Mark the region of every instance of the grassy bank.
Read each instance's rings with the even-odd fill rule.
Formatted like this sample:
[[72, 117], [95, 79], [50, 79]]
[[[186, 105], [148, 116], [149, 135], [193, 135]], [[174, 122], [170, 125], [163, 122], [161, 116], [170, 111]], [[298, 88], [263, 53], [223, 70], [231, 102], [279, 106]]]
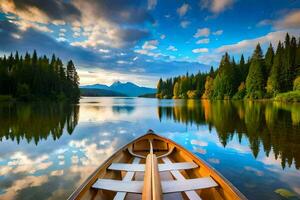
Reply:
[[300, 90], [295, 90], [297, 91], [292, 91], [284, 93], [277, 94], [275, 98], [273, 99], [276, 101], [294, 102], [300, 102]]

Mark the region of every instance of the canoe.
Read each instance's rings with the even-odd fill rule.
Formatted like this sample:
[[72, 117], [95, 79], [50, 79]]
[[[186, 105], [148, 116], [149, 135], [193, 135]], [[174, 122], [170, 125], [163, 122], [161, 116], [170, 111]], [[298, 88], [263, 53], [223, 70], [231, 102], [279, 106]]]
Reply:
[[221, 199], [230, 200], [245, 199], [247, 198], [227, 180], [213, 168], [204, 161], [187, 150], [169, 139], [160, 136], [149, 130], [146, 134], [140, 137], [123, 147], [108, 159], [69, 197], [69, 200], [80, 199], [86, 200], [95, 199], [116, 199], [114, 200], [129, 199], [157, 200], [166, 199]]

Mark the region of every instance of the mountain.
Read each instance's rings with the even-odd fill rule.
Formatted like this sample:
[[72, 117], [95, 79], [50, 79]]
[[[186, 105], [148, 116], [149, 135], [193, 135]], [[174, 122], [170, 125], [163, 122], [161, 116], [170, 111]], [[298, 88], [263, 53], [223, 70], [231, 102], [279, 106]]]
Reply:
[[91, 96], [89, 97], [93, 96], [95, 97], [104, 96], [128, 96], [126, 95], [121, 93], [115, 92], [111, 90], [102, 89], [92, 88], [80, 88], [81, 97], [82, 96]]
[[145, 87], [141, 87], [135, 84], [130, 82], [122, 83], [120, 81], [116, 81], [110, 86], [105, 85], [101, 84], [88, 85], [79, 87], [82, 89], [100, 89], [104, 90], [111, 91], [122, 94], [126, 96], [136, 97], [139, 96], [146, 94], [152, 93], [156, 93], [156, 89], [152, 88]]
[[93, 89], [99, 89], [110, 90], [110, 87], [106, 85], [102, 84], [93, 84], [95, 85], [90, 85], [80, 86], [80, 88]]

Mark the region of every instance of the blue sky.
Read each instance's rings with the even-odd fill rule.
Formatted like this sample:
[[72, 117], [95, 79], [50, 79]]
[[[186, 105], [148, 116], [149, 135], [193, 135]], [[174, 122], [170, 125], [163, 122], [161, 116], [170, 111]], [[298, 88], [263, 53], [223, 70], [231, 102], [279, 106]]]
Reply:
[[110, 84], [117, 80], [124, 81], [132, 81], [144, 86], [155, 86], [159, 77], [165, 77], [201, 71], [207, 71], [212, 64], [216, 68], [222, 55], [227, 52], [238, 60], [242, 52], [247, 56], [250, 56], [255, 45], [260, 42], [265, 49], [271, 41], [276, 47], [278, 40], [283, 40], [285, 33], [289, 32], [296, 37], [300, 37], [300, 0], [294, 0], [199, 0], [190, 1], [170, 0], [150, 0], [146, 1], [134, 0], [113, 0], [107, 1], [85, 0], [55, 0], [51, 1], [33, 0], [0, 0], [0, 56], [18, 50], [22, 52], [37, 50], [39, 54], [46, 54], [50, 56], [53, 52], [65, 61], [72, 59], [77, 66], [82, 85], [97, 83]]

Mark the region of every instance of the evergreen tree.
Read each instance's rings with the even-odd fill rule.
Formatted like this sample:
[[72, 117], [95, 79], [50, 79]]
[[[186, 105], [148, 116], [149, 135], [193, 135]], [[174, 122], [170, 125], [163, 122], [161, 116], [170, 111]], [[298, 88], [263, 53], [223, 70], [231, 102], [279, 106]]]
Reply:
[[248, 75], [246, 79], [246, 85], [247, 97], [253, 99], [262, 98], [264, 94], [264, 80], [263, 65], [264, 67], [263, 58], [263, 54], [261, 49], [260, 44], [258, 44], [252, 56], [251, 60], [251, 64], [250, 66]]
[[271, 69], [269, 78], [268, 78], [266, 90], [267, 90], [268, 95], [273, 96], [277, 94], [280, 90], [280, 79], [279, 81], [280, 75], [280, 69], [282, 65], [283, 49], [281, 42], [279, 41], [274, 59], [274, 62]]
[[284, 92], [292, 89], [292, 79], [291, 68], [292, 63], [291, 56], [291, 43], [289, 34], [287, 32], [285, 39], [285, 47], [283, 51], [283, 59], [282, 68], [280, 71], [280, 79], [281, 91]]
[[233, 67], [231, 62], [230, 64], [230, 58], [228, 54], [229, 53], [225, 53], [220, 63], [219, 69], [215, 79], [214, 82], [214, 95], [213, 93], [214, 98], [219, 99], [228, 98], [232, 97], [232, 96], [235, 92], [234, 72], [234, 68]]
[[274, 52], [272, 44], [270, 42], [270, 44], [265, 55], [265, 62], [266, 68], [265, 77], [269, 77], [268, 76], [271, 70], [273, 63], [274, 56]]

